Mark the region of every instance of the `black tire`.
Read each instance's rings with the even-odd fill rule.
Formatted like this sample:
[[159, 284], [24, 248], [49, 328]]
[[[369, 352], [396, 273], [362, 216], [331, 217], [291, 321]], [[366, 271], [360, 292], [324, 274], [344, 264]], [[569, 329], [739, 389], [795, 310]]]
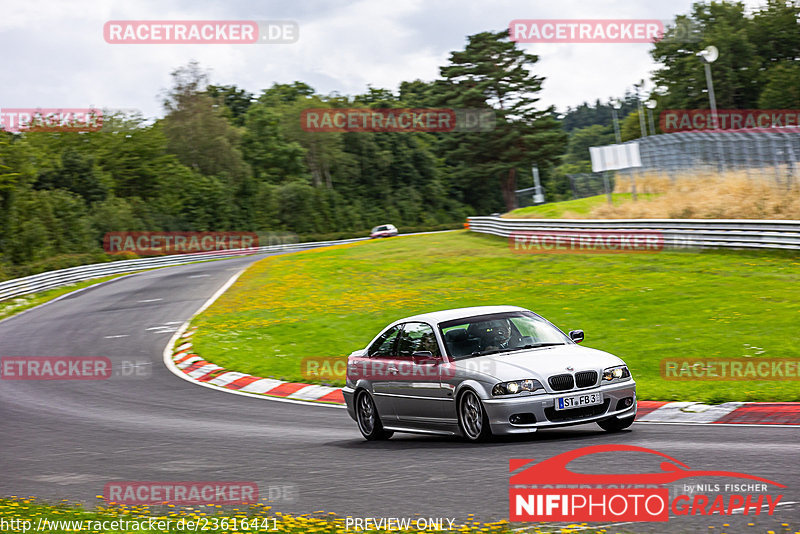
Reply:
[[458, 397], [457, 408], [458, 422], [463, 437], [470, 442], [481, 442], [489, 440], [492, 435], [488, 417], [478, 396], [472, 389], [467, 389]]
[[610, 432], [618, 432], [627, 428], [631, 426], [634, 421], [635, 417], [631, 415], [631, 417], [624, 418], [622, 419], [615, 417], [609, 419], [598, 421], [597, 424], [604, 430]]
[[356, 419], [360, 430], [365, 439], [372, 441], [389, 439], [394, 433], [384, 429], [382, 424], [373, 399], [367, 391], [362, 390], [356, 396], [355, 403]]

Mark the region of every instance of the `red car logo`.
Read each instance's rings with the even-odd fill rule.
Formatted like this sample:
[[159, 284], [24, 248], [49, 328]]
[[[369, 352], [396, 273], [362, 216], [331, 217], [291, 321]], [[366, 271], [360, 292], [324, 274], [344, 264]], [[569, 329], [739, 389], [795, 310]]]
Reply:
[[[510, 485], [586, 484], [664, 484], [687, 478], [699, 476], [717, 476], [748, 479], [768, 483], [781, 488], [786, 487], [776, 482], [760, 477], [738, 472], [722, 471], [693, 470], [681, 462], [663, 453], [650, 449], [636, 446], [611, 444], [585, 447], [563, 453], [535, 464], [510, 477]], [[660, 465], [662, 472], [631, 474], [589, 474], [573, 472], [566, 467], [574, 459], [592, 454], [618, 451], [643, 452], [656, 455], [666, 459]], [[530, 459], [511, 459], [509, 470], [513, 471], [535, 460]]]

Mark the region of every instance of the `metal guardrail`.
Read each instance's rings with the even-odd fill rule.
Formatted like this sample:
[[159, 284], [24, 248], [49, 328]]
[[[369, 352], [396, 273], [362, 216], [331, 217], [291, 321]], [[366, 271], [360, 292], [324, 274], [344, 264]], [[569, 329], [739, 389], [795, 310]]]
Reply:
[[[506, 237], [519, 232], [551, 231], [618, 230], [657, 230], [662, 233], [664, 248], [732, 248], [800, 250], [800, 221], [759, 220], [637, 219], [598, 220], [594, 219], [508, 219], [497, 217], [468, 217], [470, 231]], [[73, 267], [6, 281], [0, 283], [0, 301], [19, 296], [51, 289], [90, 279], [160, 267], [179, 265], [194, 262], [271, 252], [290, 252], [332, 245], [351, 243], [370, 239], [365, 237], [344, 240], [275, 245], [252, 248], [117, 261]]]
[[664, 248], [727, 248], [750, 249], [777, 249], [800, 250], [800, 220], [757, 220], [735, 219], [706, 220], [698, 219], [616, 219], [610, 220], [588, 219], [512, 219], [511, 218], [488, 217], [468, 217], [470, 231], [508, 237], [515, 233], [565, 231], [571, 232], [609, 230], [635, 230], [660, 231]]
[[42, 273], [21, 278], [0, 282], [0, 301], [19, 296], [47, 290], [95, 278], [161, 267], [179, 265], [193, 262], [234, 257], [269, 252], [297, 251], [324, 246], [357, 242], [370, 238], [356, 238], [345, 240], [286, 244], [211, 252], [164, 256], [154, 258], [114, 261], [106, 263], [85, 265]]

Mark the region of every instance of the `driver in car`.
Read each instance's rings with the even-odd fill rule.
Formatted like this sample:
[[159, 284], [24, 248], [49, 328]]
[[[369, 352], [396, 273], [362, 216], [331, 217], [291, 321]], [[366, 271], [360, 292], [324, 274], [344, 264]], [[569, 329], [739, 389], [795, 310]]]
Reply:
[[486, 347], [482, 350], [487, 350], [511, 348], [516, 346], [515, 340], [512, 339], [512, 328], [509, 320], [505, 319], [505, 320], [494, 321], [489, 324], [486, 329], [488, 341]]

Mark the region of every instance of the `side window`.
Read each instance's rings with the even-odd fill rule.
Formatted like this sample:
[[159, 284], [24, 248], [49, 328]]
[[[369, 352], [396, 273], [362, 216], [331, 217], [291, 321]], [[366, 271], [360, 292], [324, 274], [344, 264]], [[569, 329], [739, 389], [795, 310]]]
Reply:
[[400, 331], [400, 326], [395, 326], [384, 333], [371, 345], [368, 351], [368, 357], [386, 357], [394, 355], [394, 348], [395, 342]]
[[434, 356], [438, 357], [441, 355], [433, 329], [427, 324], [414, 322], [405, 324], [400, 338], [398, 352], [400, 356], [411, 356], [414, 352], [421, 351], [430, 351]]

